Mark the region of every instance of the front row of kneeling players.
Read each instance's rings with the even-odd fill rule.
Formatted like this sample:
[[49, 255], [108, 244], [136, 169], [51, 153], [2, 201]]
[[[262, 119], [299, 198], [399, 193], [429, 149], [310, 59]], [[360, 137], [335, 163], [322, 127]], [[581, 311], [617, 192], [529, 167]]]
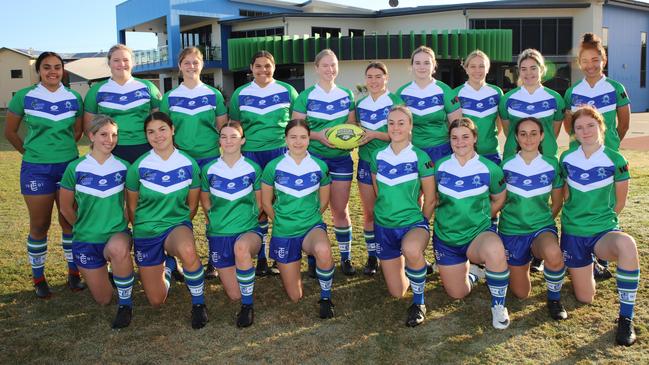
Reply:
[[[505, 329], [511, 323], [504, 303], [508, 285], [519, 299], [530, 294], [530, 281], [527, 266], [533, 254], [547, 261], [544, 273], [548, 291], [548, 309], [553, 319], [564, 319], [568, 316], [559, 299], [567, 265], [578, 301], [592, 302], [595, 290], [591, 267], [591, 255], [618, 261], [618, 288], [620, 295], [620, 316], [616, 341], [629, 345], [636, 339], [631, 321], [639, 277], [639, 264], [634, 239], [619, 230], [617, 216], [624, 206], [628, 189], [628, 168], [623, 156], [601, 145], [605, 128], [601, 115], [588, 106], [573, 115], [573, 128], [581, 146], [565, 151], [560, 162], [539, 152], [544, 130], [536, 118], [528, 118], [517, 124], [515, 132], [519, 153], [503, 161], [502, 168], [475, 152], [477, 133], [472, 120], [463, 117], [450, 123], [449, 134], [453, 154], [433, 164], [425, 152], [411, 145], [412, 115], [407, 107], [393, 106], [388, 117], [389, 146], [376, 151], [369, 162], [376, 199], [375, 209], [377, 253], [390, 295], [402, 297], [410, 285], [414, 300], [408, 311], [406, 324], [413, 327], [423, 322], [426, 311], [424, 303], [426, 264], [423, 254], [430, 239], [429, 220], [434, 213], [433, 246], [443, 286], [452, 298], [464, 298], [483, 275], [492, 295], [491, 306], [494, 328]], [[181, 259], [192, 300], [192, 327], [201, 329], [207, 321], [203, 290], [203, 269], [196, 252], [191, 224], [200, 199], [208, 219], [207, 230], [211, 262], [219, 271], [227, 296], [242, 303], [236, 324], [242, 328], [253, 324], [254, 258], [262, 243], [257, 218], [263, 210], [274, 223], [270, 246], [271, 258], [277, 260], [284, 289], [293, 302], [302, 298], [300, 263], [303, 251], [316, 258], [316, 272], [321, 287], [320, 318], [329, 318], [334, 315], [331, 291], [334, 268], [330, 246], [322, 216], [328, 204], [330, 179], [325, 163], [307, 153], [310, 129], [303, 120], [291, 120], [284, 131], [288, 152], [272, 161], [262, 172], [258, 165], [240, 154], [245, 138], [239, 122], [229, 122], [221, 128], [220, 140], [223, 156], [199, 170], [197, 163], [173, 146], [173, 126], [166, 113], [154, 112], [145, 121], [146, 136], [153, 148], [131, 166], [110, 154], [116, 143], [117, 125], [108, 117], [95, 117], [90, 128], [92, 151], [69, 166], [62, 182], [62, 210], [69, 221], [74, 222], [75, 241], [107, 242], [103, 245], [81, 245], [80, 267], [97, 302], [108, 303], [112, 292], [105, 271], [105, 260], [111, 260], [120, 303], [113, 327], [125, 327], [130, 323], [133, 276], [126, 218], [121, 214], [124, 188], [134, 239], [134, 251], [144, 289], [151, 305], [162, 305], [168, 292], [174, 255]], [[564, 201], [561, 242], [560, 247], [554, 220]], [[469, 262], [486, 266], [484, 272], [470, 268]], [[499, 234], [491, 220], [500, 214]]]

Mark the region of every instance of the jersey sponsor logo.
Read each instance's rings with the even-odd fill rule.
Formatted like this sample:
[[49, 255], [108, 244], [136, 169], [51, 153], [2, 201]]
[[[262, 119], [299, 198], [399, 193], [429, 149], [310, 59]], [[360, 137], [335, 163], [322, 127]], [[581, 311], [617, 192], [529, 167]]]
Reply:
[[280, 170], [276, 170], [276, 176], [275, 181], [280, 185], [291, 188], [297, 190], [302, 190], [310, 188], [319, 184], [322, 177], [322, 172], [318, 171], [316, 172], [312, 172], [302, 175], [296, 175]]
[[555, 171], [549, 171], [533, 175], [526, 175], [518, 173], [514, 171], [509, 170], [505, 170], [505, 183], [514, 187], [528, 191], [544, 187], [551, 184], [553, 180], [555, 175]]
[[460, 199], [482, 194], [489, 191], [490, 177], [488, 172], [473, 174], [460, 177], [443, 170], [437, 172], [436, 180], [438, 181], [438, 186], [440, 193], [446, 194], [455, 198]]
[[459, 98], [460, 104], [462, 109], [470, 110], [479, 113], [481, 113], [494, 108], [497, 104], [500, 96], [492, 96], [478, 100], [467, 97], [461, 96]]
[[606, 186], [613, 183], [613, 179], [615, 171], [615, 166], [598, 166], [587, 169], [582, 169], [568, 162], [564, 161], [564, 167], [568, 174], [567, 178], [569, 186], [581, 191], [588, 191]]
[[317, 100], [309, 100], [307, 104], [307, 112], [317, 112], [322, 113], [328, 115], [332, 115], [343, 111], [347, 111], [349, 106], [350, 100], [348, 96], [344, 96], [346, 97], [340, 99], [329, 102]]
[[389, 113], [391, 106], [387, 106], [381, 109], [373, 110], [366, 109], [359, 107], [358, 109], [358, 113], [361, 125], [362, 126], [374, 130], [376, 130], [383, 126], [387, 125], [387, 117]]
[[34, 97], [30, 96], [25, 96], [24, 103], [26, 113], [30, 115], [30, 112], [41, 112], [36, 115], [42, 115], [45, 117], [54, 117], [73, 112], [76, 113], [79, 109], [79, 104], [77, 99], [62, 100], [57, 102], [52, 102]]
[[556, 110], [557, 106], [557, 103], [555, 99], [551, 99], [534, 102], [528, 102], [511, 98], [507, 102], [508, 109], [522, 113], [528, 115], [533, 115], [544, 112], [550, 110]]
[[208, 105], [216, 108], [216, 95], [211, 94], [207, 95], [200, 96], [193, 98], [178, 96], [169, 96], [168, 101], [171, 108], [170, 109], [174, 111], [179, 111], [180, 109], [195, 110], [199, 108], [204, 109]]
[[105, 103], [109, 103], [118, 104], [123, 106], [142, 99], [151, 99], [149, 91], [145, 86], [143, 88], [125, 93], [124, 94], [105, 91], [99, 91], [97, 94], [97, 100], [96, 98], [98, 104]]
[[239, 104], [259, 109], [265, 109], [273, 107], [279, 104], [290, 104], [290, 99], [288, 91], [262, 97], [254, 95], [239, 95]]
[[418, 179], [418, 168], [416, 162], [405, 162], [394, 165], [382, 159], [377, 159], [377, 181], [390, 186], [394, 186]]
[[616, 104], [616, 99], [615, 92], [614, 90], [607, 93], [591, 97], [589, 96], [577, 94], [573, 94], [571, 98], [571, 106], [576, 107], [587, 105], [593, 106], [597, 109], [605, 108], [613, 104]]
[[173, 170], [165, 172], [147, 168], [139, 168], [140, 177], [142, 180], [164, 187], [170, 187], [170, 186], [185, 182], [192, 179], [191, 172], [186, 172], [190, 167], [184, 166]]
[[247, 195], [253, 191], [251, 180], [253, 182], [256, 176], [254, 172], [250, 172], [250, 173], [230, 179], [224, 177], [217, 174], [208, 174], [208, 180], [211, 194], [212, 194], [218, 197], [232, 201], [238, 199]]

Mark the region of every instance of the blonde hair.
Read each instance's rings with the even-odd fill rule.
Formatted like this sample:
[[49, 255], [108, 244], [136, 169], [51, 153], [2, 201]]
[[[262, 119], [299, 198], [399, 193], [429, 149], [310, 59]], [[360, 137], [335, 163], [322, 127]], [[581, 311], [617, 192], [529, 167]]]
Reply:
[[413, 124], [413, 117], [412, 113], [410, 109], [404, 105], [400, 105], [398, 104], [392, 106], [388, 115], [392, 113], [392, 112], [399, 111], [403, 113], [407, 116], [409, 120], [411, 125]]
[[107, 54], [107, 58], [109, 63], [114, 52], [121, 50], [128, 52], [132, 60], [134, 58], [134, 54], [132, 50], [130, 48], [123, 44], [116, 44], [110, 48]]
[[462, 64], [462, 67], [466, 70], [471, 60], [472, 60], [477, 57], [481, 57], [484, 60], [487, 73], [490, 68], [490, 60], [487, 54], [482, 51], [478, 49], [476, 49], [468, 55], [467, 56]]
[[411, 57], [411, 67], [414, 63], [414, 58], [416, 54], [423, 53], [427, 54], [431, 57], [432, 61], [433, 69], [435, 70], [437, 66], [436, 58], [435, 55], [434, 51], [430, 48], [422, 45], [417, 48], [412, 52]]
[[603, 115], [594, 107], [590, 105], [586, 104], [581, 106], [572, 114], [571, 119], [571, 127], [574, 133], [574, 127], [576, 120], [582, 117], [589, 117], [597, 121], [598, 125], [598, 128], [600, 132], [598, 138], [598, 142], [603, 145], [604, 141], [604, 137], [606, 129], [606, 126]]
[[[114, 119], [106, 115], [100, 114], [96, 114], [91, 121], [87, 131], [89, 133], [96, 134], [100, 129], [109, 124], [114, 126], [118, 128], [117, 124]], [[93, 147], [93, 143], [91, 141], [90, 145], [90, 149], [94, 148]]]
[[323, 58], [327, 56], [331, 56], [337, 59], [337, 57], [335, 53], [330, 49], [322, 49], [315, 57], [314, 62], [317, 67]]
[[196, 55], [198, 59], [202, 62], [203, 62], [203, 55], [200, 49], [196, 47], [190, 46], [192, 47], [187, 47], [182, 50], [178, 57], [178, 65], [180, 65], [184, 59], [185, 58], [190, 55]]
[[[522, 62], [527, 59], [531, 59], [536, 63], [539, 68], [541, 72], [541, 79], [546, 73], [547, 69], [545, 63], [544, 57], [542, 55], [538, 50], [529, 48], [522, 51], [519, 55], [517, 61], [517, 67], [520, 69]], [[520, 77], [520, 71], [519, 73], [518, 84], [522, 86], [522, 81]], [[539, 80], [540, 83], [543, 80]]]

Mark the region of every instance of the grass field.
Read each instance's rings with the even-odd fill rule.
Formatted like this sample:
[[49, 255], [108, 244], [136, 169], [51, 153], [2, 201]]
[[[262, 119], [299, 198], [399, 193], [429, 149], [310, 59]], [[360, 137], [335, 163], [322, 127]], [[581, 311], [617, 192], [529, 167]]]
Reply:
[[[533, 275], [533, 294], [525, 301], [507, 297], [512, 324], [506, 331], [492, 329], [488, 289], [483, 283], [465, 300], [452, 300], [444, 292], [437, 275], [430, 277], [426, 287], [427, 321], [415, 329], [404, 327], [406, 310], [410, 303], [410, 293], [400, 301], [389, 297], [381, 275], [371, 278], [361, 275], [348, 278], [337, 272], [334, 281], [333, 300], [336, 305], [336, 318], [324, 322], [317, 317], [318, 283], [305, 276], [305, 297], [299, 304], [292, 304], [284, 293], [278, 277], [258, 278], [255, 287], [256, 322], [251, 328], [237, 330], [233, 321], [239, 305], [228, 300], [218, 280], [207, 281], [206, 292], [210, 321], [206, 328], [195, 332], [189, 325], [190, 295], [182, 285], [176, 283], [166, 304], [159, 311], [148, 306], [139, 282], [134, 289], [134, 318], [130, 327], [119, 332], [109, 329], [116, 306], [100, 307], [94, 303], [88, 291], [73, 294], [65, 288], [65, 264], [59, 242], [60, 228], [53, 223], [46, 274], [55, 295], [48, 301], [35, 299], [25, 245], [29, 219], [19, 189], [20, 155], [0, 136], [0, 364], [49, 363], [147, 363], [161, 362], [182, 363], [387, 363], [550, 363], [554, 364], [595, 363], [641, 364], [649, 361], [649, 306], [647, 280], [641, 280], [635, 319], [639, 342], [629, 349], [613, 346], [618, 306], [614, 279], [599, 284], [595, 303], [587, 306], [576, 303], [569, 278], [561, 293], [570, 318], [559, 323], [549, 319], [545, 305], [545, 289], [541, 273]], [[623, 151], [631, 163], [632, 184], [627, 206], [621, 217], [623, 228], [638, 240], [643, 274], [649, 272], [649, 213], [649, 153]], [[365, 260], [360, 202], [354, 185], [350, 206], [354, 228], [354, 261], [359, 270]], [[204, 259], [206, 253], [205, 233], [196, 229], [197, 244]], [[194, 227], [201, 227], [203, 218], [199, 212]], [[0, 129], [4, 129], [4, 120], [0, 116]], [[426, 256], [433, 258], [430, 248]]]

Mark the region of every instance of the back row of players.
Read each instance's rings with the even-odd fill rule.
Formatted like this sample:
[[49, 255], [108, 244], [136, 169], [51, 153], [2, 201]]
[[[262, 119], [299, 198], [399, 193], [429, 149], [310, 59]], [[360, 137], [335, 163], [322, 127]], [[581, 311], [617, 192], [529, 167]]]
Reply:
[[[37, 296], [51, 296], [44, 274], [50, 213], [55, 201], [59, 204], [63, 246], [69, 268], [68, 285], [72, 290], [81, 290], [80, 267], [97, 302], [108, 303], [113, 293], [105, 274], [106, 260], [111, 261], [120, 304], [114, 328], [130, 324], [133, 275], [126, 219], [115, 213], [109, 198], [120, 201], [126, 184], [128, 215], [134, 229], [135, 256], [148, 300], [156, 306], [164, 302], [177, 255], [183, 263], [184, 275], [192, 296], [192, 325], [199, 329], [208, 321], [203, 299], [203, 267], [195, 251], [191, 223], [200, 199], [207, 214], [211, 264], [218, 269], [229, 297], [243, 299], [237, 325], [252, 325], [253, 256], [264, 262], [268, 217], [275, 221], [270, 254], [279, 264], [283, 284], [292, 301], [302, 297], [299, 270], [301, 249], [311, 255], [310, 262], [321, 285], [320, 317], [334, 316], [330, 293], [334, 267], [321, 213], [330, 205], [344, 274], [354, 275], [350, 254], [352, 235], [348, 206], [353, 167], [349, 151], [335, 149], [325, 137], [326, 129], [341, 123], [357, 123], [366, 130], [359, 151], [358, 182], [364, 213], [364, 233], [368, 254], [365, 272], [372, 275], [380, 262], [391, 295], [402, 296], [410, 284], [414, 294], [406, 323], [412, 327], [424, 321], [423, 291], [427, 266], [422, 254], [429, 239], [428, 219], [436, 212], [433, 244], [443, 284], [450, 296], [462, 298], [482, 274], [469, 271], [468, 261], [486, 265], [486, 278], [492, 294], [493, 326], [505, 329], [510, 323], [504, 300], [508, 283], [517, 297], [526, 297], [531, 290], [527, 271], [532, 255], [546, 260], [544, 273], [548, 286], [548, 308], [553, 319], [567, 318], [558, 296], [565, 272], [564, 260], [572, 274], [578, 300], [590, 302], [594, 294], [591, 253], [603, 258], [619, 258], [618, 277], [621, 305], [617, 342], [630, 345], [636, 339], [631, 321], [639, 274], [635, 242], [618, 228], [617, 215], [626, 202], [628, 171], [625, 159], [616, 152], [629, 124], [629, 101], [623, 87], [603, 74], [607, 56], [598, 38], [586, 33], [581, 44], [578, 61], [585, 78], [567, 91], [565, 99], [541, 84], [546, 65], [537, 50], [525, 49], [518, 58], [519, 87], [504, 95], [498, 87], [485, 83], [490, 59], [481, 51], [472, 52], [463, 63], [469, 81], [454, 90], [432, 76], [436, 67], [434, 51], [424, 46], [414, 50], [411, 61], [414, 80], [392, 94], [387, 90], [388, 70], [381, 62], [370, 63], [365, 72], [368, 95], [354, 104], [352, 92], [336, 85], [337, 56], [326, 49], [314, 59], [319, 82], [298, 95], [294, 88], [273, 78], [275, 66], [272, 54], [261, 50], [250, 62], [254, 80], [236, 90], [231, 99], [228, 117], [221, 92], [199, 81], [204, 59], [197, 48], [184, 49], [178, 60], [184, 82], [162, 97], [153, 83], [131, 77], [132, 52], [121, 44], [110, 49], [108, 56], [112, 77], [91, 87], [83, 105], [79, 94], [62, 86], [63, 62], [56, 53], [42, 53], [35, 64], [42, 82], [18, 92], [10, 103], [5, 136], [23, 156], [20, 186], [31, 217], [27, 245]], [[569, 133], [578, 119], [571, 114], [583, 105], [595, 106], [598, 111], [583, 112], [588, 138], [595, 137], [588, 151], [576, 127], [577, 141], [558, 164], [556, 139], [563, 120]], [[561, 169], [570, 191], [563, 216], [562, 255], [553, 221], [563, 204]], [[73, 162], [83, 129], [95, 144], [91, 153]], [[501, 173], [497, 137], [500, 122], [507, 136]], [[491, 219], [501, 212], [500, 237], [492, 231]], [[22, 120], [29, 126], [24, 142], [16, 133]]]

